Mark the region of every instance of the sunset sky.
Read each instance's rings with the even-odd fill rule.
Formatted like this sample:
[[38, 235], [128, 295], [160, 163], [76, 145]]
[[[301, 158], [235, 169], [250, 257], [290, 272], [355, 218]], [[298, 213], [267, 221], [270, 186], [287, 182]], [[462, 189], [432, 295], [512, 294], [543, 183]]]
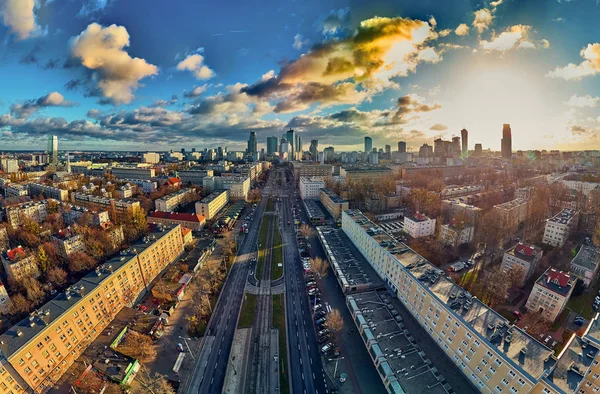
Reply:
[[244, 148], [250, 131], [257, 131], [259, 147], [264, 147], [267, 136], [281, 135], [289, 126], [300, 132], [307, 150], [310, 139], [317, 138], [321, 149], [332, 144], [339, 150], [362, 150], [364, 135], [370, 135], [376, 148], [404, 140], [413, 151], [438, 136], [449, 138], [468, 128], [470, 150], [477, 141], [486, 149], [499, 150], [503, 122], [512, 124], [513, 149], [600, 149], [600, 6], [597, 0], [499, 0], [479, 3], [465, 0], [370, 1], [309, 0], [297, 1], [85, 0], [0, 0], [0, 149], [45, 149], [46, 134], [58, 134], [61, 149], [137, 150], [199, 149], [223, 145], [232, 150]]

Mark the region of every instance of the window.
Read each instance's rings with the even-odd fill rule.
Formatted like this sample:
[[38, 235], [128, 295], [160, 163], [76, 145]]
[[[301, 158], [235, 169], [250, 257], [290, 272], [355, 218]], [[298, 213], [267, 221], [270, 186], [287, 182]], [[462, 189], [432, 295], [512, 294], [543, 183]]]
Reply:
[[508, 385], [509, 382], [508, 381], [506, 378], [503, 378], [501, 382], [504, 386]]
[[509, 370], [508, 375], [509, 375], [511, 379], [515, 377], [516, 375], [514, 371], [513, 370]]
[[520, 386], [522, 386], [526, 383], [525, 382], [523, 379], [519, 378], [517, 382]]
[[517, 394], [518, 392], [518, 390], [513, 386], [511, 386], [510, 390], [513, 394]]
[[489, 351], [487, 351], [486, 354], [487, 357], [492, 357], [492, 353]]
[[501, 366], [502, 364], [502, 363], [497, 357], [495, 360], [495, 363], [497, 366]]
[[498, 386], [497, 387], [496, 385], [495, 390], [497, 393], [501, 393], [502, 392], [502, 388]]
[[496, 370], [494, 367], [490, 367], [489, 370], [490, 373], [493, 374], [497, 371]]

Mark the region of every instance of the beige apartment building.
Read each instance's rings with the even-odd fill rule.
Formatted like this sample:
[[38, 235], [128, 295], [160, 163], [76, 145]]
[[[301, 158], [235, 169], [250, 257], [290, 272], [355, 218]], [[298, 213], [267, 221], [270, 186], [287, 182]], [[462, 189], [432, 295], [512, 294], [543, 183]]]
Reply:
[[52, 200], [46, 200], [44, 201], [24, 203], [16, 206], [7, 207], [5, 210], [5, 214], [6, 220], [12, 228], [16, 228], [21, 225], [22, 221], [26, 217], [38, 223], [42, 223], [48, 215], [48, 201]]
[[526, 245], [518, 242], [516, 245], [505, 251], [501, 265], [502, 270], [506, 272], [516, 266], [523, 268], [523, 273], [521, 283], [523, 283], [534, 273], [538, 263], [542, 259], [543, 252], [540, 247], [533, 245]]
[[555, 247], [562, 247], [571, 233], [573, 233], [577, 228], [579, 216], [579, 212], [571, 209], [564, 209], [553, 217], [549, 219], [547, 219], [542, 243]]
[[182, 189], [175, 192], [155, 200], [155, 207], [156, 211], [169, 212], [174, 212], [178, 208], [183, 205], [190, 200], [190, 198], [194, 195], [194, 191], [191, 189]]
[[17, 281], [30, 276], [36, 278], [40, 276], [40, 272], [37, 263], [37, 259], [34, 253], [25, 250], [20, 246], [13, 249], [5, 251], [0, 255], [5, 272], [10, 279]]
[[124, 199], [120, 200], [101, 197], [95, 197], [95, 196], [82, 193], [73, 193], [71, 197], [73, 203], [77, 205], [81, 205], [94, 210], [103, 211], [108, 211], [111, 220], [118, 223], [125, 221], [130, 215], [140, 211], [140, 202], [136, 200]]
[[536, 281], [527, 301], [525, 306], [527, 310], [533, 313], [538, 313], [547, 320], [553, 321], [560, 315], [567, 303], [573, 291], [577, 277], [567, 272], [560, 271], [550, 267]]
[[141, 179], [148, 180], [156, 176], [155, 169], [147, 167], [127, 166], [116, 166], [111, 168], [111, 172], [114, 177], [121, 179], [128, 179], [126, 178]]
[[80, 234], [76, 234], [69, 228], [61, 231], [57, 234], [52, 236], [51, 239], [52, 244], [55, 246], [58, 252], [63, 258], [67, 259], [72, 253], [85, 251], [85, 247], [83, 242], [83, 238]]
[[158, 230], [132, 245], [129, 250], [105, 263], [34, 312], [0, 336], [0, 392], [18, 394], [34, 392], [41, 393], [51, 387], [124, 306], [131, 306], [139, 295], [149, 290], [148, 286], [157, 275], [183, 252], [184, 248], [181, 227], [177, 226]]
[[211, 220], [222, 208], [226, 206], [229, 201], [229, 190], [218, 190], [205, 197], [201, 201], [196, 202], [195, 207], [195, 213], [204, 216], [207, 220]]
[[529, 204], [528, 200], [518, 198], [508, 202], [494, 206], [493, 210], [499, 215], [501, 223], [498, 224], [501, 225], [508, 231], [514, 231], [518, 229], [520, 224], [526, 220], [528, 216], [528, 208]]
[[341, 215], [343, 211], [349, 209], [349, 202], [338, 195], [331, 190], [325, 188], [320, 190], [320, 194], [319, 196], [320, 200], [323, 205], [327, 210], [334, 218], [337, 222], [341, 222]]
[[59, 201], [68, 201], [68, 197], [69, 193], [68, 190], [62, 189], [55, 187], [42, 184], [34, 183], [29, 183], [28, 185], [29, 195], [33, 197], [36, 196], [42, 195], [46, 198], [50, 198], [55, 199]]

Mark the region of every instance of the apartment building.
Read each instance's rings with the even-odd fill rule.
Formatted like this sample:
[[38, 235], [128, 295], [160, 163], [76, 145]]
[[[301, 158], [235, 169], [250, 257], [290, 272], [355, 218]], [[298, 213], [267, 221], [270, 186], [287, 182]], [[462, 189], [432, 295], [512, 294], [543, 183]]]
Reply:
[[3, 314], [9, 314], [12, 306], [12, 301], [11, 301], [8, 293], [4, 285], [1, 280], [0, 283], [0, 313]]
[[521, 282], [523, 284], [535, 272], [537, 265], [542, 258], [543, 252], [540, 247], [533, 245], [526, 245], [522, 243], [517, 243], [517, 244], [504, 252], [503, 259], [501, 265], [502, 270], [506, 272], [516, 266], [520, 266], [523, 270]]
[[546, 220], [545, 230], [542, 243], [555, 247], [562, 247], [572, 232], [574, 232], [578, 226], [579, 212], [571, 209], [564, 209], [553, 217]]
[[[508, 393], [521, 394], [530, 393], [536, 386], [546, 384], [544, 380], [557, 364], [552, 350], [543, 345], [517, 326], [511, 326], [507, 320], [446, 277], [442, 271], [405, 245], [396, 241], [357, 210], [347, 210], [342, 213], [342, 229], [358, 250], [372, 266], [390, 290], [406, 307], [422, 327], [474, 385], [483, 393]], [[377, 363], [377, 370], [386, 385], [394, 372], [383, 368]], [[360, 324], [361, 335], [369, 326], [365, 319]], [[548, 382], [549, 391], [538, 391], [546, 393], [560, 393]], [[367, 348], [372, 355], [378, 349]]]
[[85, 247], [83, 241], [83, 237], [79, 234], [74, 233], [71, 228], [67, 228], [62, 230], [57, 234], [52, 236], [51, 239], [52, 244], [55, 246], [59, 254], [65, 259], [66, 259], [72, 254], [76, 252], [85, 252]]
[[247, 200], [250, 189], [250, 178], [243, 176], [219, 176], [217, 177], [205, 177], [203, 181], [203, 188], [207, 191], [211, 192], [217, 190], [229, 190], [229, 197], [230, 201], [243, 200]]
[[320, 190], [325, 187], [324, 177], [312, 176], [314, 177], [301, 177], [299, 183], [299, 190], [301, 199], [319, 199], [320, 195]]
[[48, 214], [48, 201], [54, 201], [52, 200], [44, 200], [46, 201], [33, 202], [29, 202], [5, 208], [4, 212], [6, 220], [12, 228], [16, 228], [20, 226], [25, 217], [26, 217], [38, 223], [42, 223], [46, 218]]
[[207, 219], [205, 220], [210, 220], [215, 217], [216, 214], [228, 204], [229, 200], [229, 190], [218, 190], [213, 192], [199, 201], [195, 205], [195, 213], [201, 215]]
[[156, 191], [158, 187], [156, 181], [147, 180], [139, 179], [125, 179], [125, 181], [126, 181], [133, 184], [142, 189], [144, 193], [151, 193]]
[[155, 200], [155, 207], [156, 211], [169, 212], [173, 212], [186, 203], [189, 202], [195, 193], [192, 189], [180, 189], [180, 190]]
[[25, 196], [29, 195], [29, 193], [28, 189], [25, 185], [17, 184], [10, 184], [9, 186], [5, 187], [5, 194], [6, 198], [17, 197]]
[[324, 188], [319, 191], [319, 198], [321, 202], [330, 214], [337, 222], [341, 223], [341, 215], [343, 211], [349, 209], [349, 202], [338, 195], [329, 189]]
[[588, 182], [573, 180], [561, 180], [561, 183], [567, 187], [568, 189], [572, 189], [582, 193], [587, 196], [592, 192], [600, 189], [600, 183], [594, 182]]
[[33, 197], [37, 196], [42, 195], [46, 198], [51, 198], [60, 201], [68, 201], [68, 197], [69, 193], [68, 190], [62, 189], [55, 187], [42, 184], [34, 183], [29, 183], [28, 185], [29, 195]]
[[331, 176], [333, 173], [333, 166], [329, 165], [303, 162], [296, 161], [292, 161], [292, 168], [296, 182], [299, 182], [300, 178], [303, 177], [321, 176], [322, 177]]
[[160, 162], [160, 153], [148, 152], [142, 155], [142, 162], [145, 163], [156, 164]]
[[126, 166], [116, 166], [111, 168], [111, 172], [114, 177], [121, 179], [126, 179], [130, 178], [137, 179], [149, 180], [156, 176], [155, 169], [148, 167]]
[[25, 250], [20, 246], [17, 247], [3, 252], [2, 251], [1, 258], [5, 273], [7, 274], [8, 278], [17, 281], [29, 276], [36, 278], [40, 276], [40, 272], [37, 263], [37, 259], [34, 253]]
[[474, 227], [468, 225], [460, 227], [455, 226], [451, 223], [440, 226], [440, 230], [439, 239], [442, 244], [447, 245], [453, 247], [457, 247], [464, 244], [469, 244], [473, 241], [474, 233]]
[[95, 197], [95, 196], [82, 193], [72, 193], [71, 199], [73, 203], [95, 210], [101, 211], [105, 210], [108, 211], [110, 219], [115, 222], [119, 223], [125, 221], [130, 216], [140, 211], [141, 209], [140, 202], [136, 200], [126, 199], [114, 199], [102, 197]]
[[377, 180], [388, 178], [392, 175], [392, 169], [385, 167], [344, 167], [345, 172], [345, 176], [348, 181], [357, 181], [368, 180], [372, 182], [377, 182]]
[[181, 225], [182, 227], [196, 231], [200, 231], [206, 223], [206, 220], [204, 216], [196, 214], [163, 212], [159, 211], [154, 211], [149, 214], [147, 218], [148, 223], [176, 225]]
[[116, 191], [117, 197], [121, 199], [130, 198], [132, 197], [136, 190], [136, 187], [129, 183], [128, 183], [116, 189]]
[[148, 286], [152, 280], [182, 253], [184, 249], [181, 226], [166, 228], [162, 227], [131, 246], [129, 250], [105, 263], [5, 332], [0, 337], [0, 392], [18, 394], [43, 392], [53, 385], [86, 348], [110, 323], [116, 314], [125, 306], [130, 306], [141, 295], [149, 291]]
[[94, 226], [100, 226], [105, 223], [110, 222], [110, 217], [108, 211], [94, 211], [86, 207], [84, 207], [63, 203], [61, 206], [61, 213], [65, 224], [69, 226], [75, 224], [83, 215], [88, 215], [90, 219], [90, 224]]
[[202, 185], [203, 178], [214, 175], [214, 170], [198, 169], [192, 169], [190, 170], [178, 171], [178, 175], [181, 181], [185, 185]]
[[436, 219], [432, 219], [421, 213], [418, 212], [413, 215], [404, 217], [404, 229], [411, 237], [416, 238], [424, 237], [433, 235], [435, 233], [436, 223]]
[[0, 226], [0, 252], [1, 252], [8, 249], [9, 243], [8, 234], [7, 230], [4, 226]]
[[482, 209], [473, 205], [462, 202], [458, 199], [450, 199], [446, 200], [442, 200], [441, 205], [441, 210], [442, 214], [450, 218], [454, 218], [458, 215], [462, 215], [466, 218], [469, 223], [478, 223], [480, 217], [482, 213]]
[[533, 313], [538, 313], [547, 320], [554, 321], [561, 313], [569, 299], [573, 291], [577, 277], [567, 272], [560, 271], [550, 267], [536, 281], [525, 306], [527, 310]]
[[15, 173], [19, 171], [19, 164], [18, 160], [9, 158], [1, 158], [0, 161], [0, 166], [5, 173]]
[[600, 251], [594, 245], [582, 244], [577, 254], [570, 264], [570, 269], [571, 273], [581, 279], [587, 288], [597, 276], [598, 268], [600, 264]]
[[440, 194], [442, 199], [446, 199], [459, 197], [468, 195], [478, 193], [483, 190], [483, 187], [478, 185], [468, 185], [464, 186], [450, 186], [443, 189]]
[[528, 200], [518, 198], [508, 202], [494, 206], [493, 209], [499, 216], [500, 221], [499, 225], [502, 225], [508, 232], [518, 230], [520, 224], [526, 220], [528, 216], [528, 208], [529, 204]]
[[517, 189], [515, 192], [515, 198], [525, 200], [529, 200], [532, 195], [534, 188], [535, 187], [529, 186], [525, 186], [527, 187], [522, 187]]

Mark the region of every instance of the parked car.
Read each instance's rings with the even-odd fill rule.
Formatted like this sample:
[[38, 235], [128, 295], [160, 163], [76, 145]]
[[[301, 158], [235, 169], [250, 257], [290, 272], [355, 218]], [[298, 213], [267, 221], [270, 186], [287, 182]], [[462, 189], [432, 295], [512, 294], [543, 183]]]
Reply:
[[578, 326], [582, 326], [585, 322], [585, 319], [583, 317], [579, 316], [578, 316], [574, 319], [573, 323]]
[[328, 343], [322, 347], [321, 350], [322, 353], [326, 353], [332, 349], [333, 348], [333, 344], [332, 343]]
[[317, 317], [323, 317], [328, 313], [323, 310], [320, 310], [315, 313], [316, 318]]
[[316, 282], [312, 281], [310, 281], [306, 283], [307, 288], [308, 287], [317, 285], [316, 284]]
[[327, 319], [324, 317], [321, 318], [315, 321], [316, 326], [317, 325], [320, 325], [326, 322]]
[[517, 317], [517, 318], [519, 321], [522, 317], [522, 315], [520, 311], [516, 310], [514, 310], [513, 313], [513, 315]]
[[320, 336], [318, 339], [318, 343], [321, 344], [325, 342], [329, 339], [329, 336], [325, 335], [327, 336]]
[[321, 336], [325, 335], [329, 333], [329, 330], [328, 329], [324, 329], [320, 331], [319, 330], [318, 335]]
[[322, 308], [322, 304], [317, 304], [313, 306], [313, 311], [316, 311]]

